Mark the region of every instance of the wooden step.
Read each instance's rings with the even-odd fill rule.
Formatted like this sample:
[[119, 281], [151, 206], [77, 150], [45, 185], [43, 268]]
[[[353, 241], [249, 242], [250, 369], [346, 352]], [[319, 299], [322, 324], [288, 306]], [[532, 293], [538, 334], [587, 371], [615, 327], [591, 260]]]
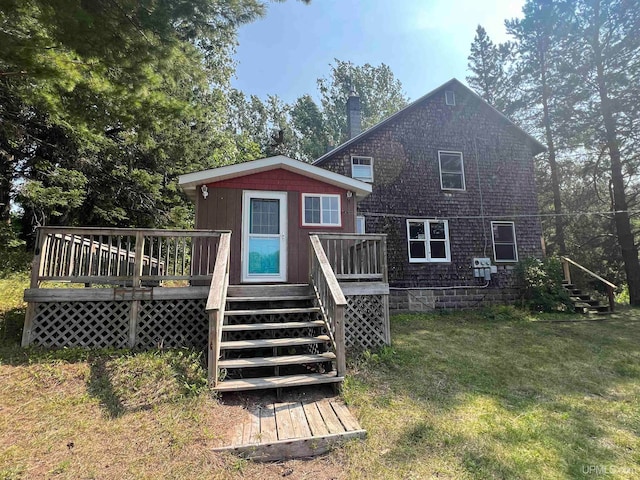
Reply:
[[265, 357], [245, 358], [220, 360], [219, 363], [220, 368], [243, 368], [266, 367], [312, 363], [320, 363], [335, 360], [336, 356], [333, 352], [326, 352], [326, 353], [315, 355], [311, 354], [303, 355], [287, 355], [271, 357]]
[[328, 342], [331, 339], [326, 335], [321, 335], [314, 337], [281, 338], [275, 339], [261, 339], [232, 341], [222, 341], [220, 344], [220, 350], [262, 348], [296, 346], [316, 344]]
[[307, 301], [311, 300], [316, 297], [312, 295], [281, 295], [279, 296], [270, 296], [262, 297], [264, 296], [242, 297], [227, 297], [227, 302], [269, 302], [292, 301]]
[[304, 328], [308, 327], [315, 328], [321, 327], [325, 325], [323, 320], [314, 320], [316, 321], [298, 322], [288, 322], [264, 323], [246, 324], [224, 325], [222, 327], [222, 332], [233, 331], [251, 331], [270, 330], [287, 329]]
[[270, 285], [229, 285], [227, 293], [227, 297], [265, 297], [288, 296], [301, 296], [312, 295], [313, 291], [308, 284], [274, 284]]
[[336, 371], [323, 374], [310, 374], [294, 375], [271, 377], [242, 379], [236, 380], [227, 380], [221, 382], [213, 389], [220, 392], [253, 390], [262, 389], [281, 388], [342, 382], [345, 377], [338, 377]]
[[316, 313], [320, 312], [320, 307], [309, 307], [299, 308], [276, 308], [266, 309], [244, 310], [225, 310], [225, 316], [240, 316], [259, 315], [282, 314], [291, 314], [312, 313]]

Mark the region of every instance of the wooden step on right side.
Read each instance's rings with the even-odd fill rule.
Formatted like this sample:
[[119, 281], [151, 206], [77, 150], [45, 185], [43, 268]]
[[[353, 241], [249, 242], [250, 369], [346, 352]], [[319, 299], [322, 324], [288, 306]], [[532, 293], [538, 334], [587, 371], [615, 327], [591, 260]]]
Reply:
[[315, 320], [311, 321], [298, 321], [286, 322], [264, 323], [240, 324], [226, 324], [222, 326], [222, 332], [235, 331], [251, 331], [292, 329], [303, 328], [319, 328], [325, 325], [323, 320]]
[[234, 369], [239, 368], [273, 367], [278, 366], [300, 364], [314, 364], [333, 361], [336, 357], [333, 352], [326, 352], [321, 354], [284, 355], [282, 356], [264, 357], [241, 358], [220, 360], [219, 364], [221, 368]]
[[222, 341], [220, 344], [220, 350], [251, 349], [281, 347], [291, 347], [326, 343], [330, 341], [329, 335], [319, 335], [314, 337], [277, 338], [267, 339], [241, 340], [233, 341]]
[[251, 378], [231, 380], [225, 380], [220, 383], [213, 389], [220, 392], [239, 391], [265, 389], [273, 389], [311, 385], [315, 385], [333, 383], [339, 383], [344, 381], [344, 377], [339, 377], [335, 371], [322, 374], [318, 373], [312, 374], [279, 376], [271, 377]]
[[320, 308], [316, 307], [305, 307], [299, 308], [270, 308], [246, 310], [229, 310], [225, 311], [225, 317], [236, 316], [265, 315], [278, 315], [295, 314], [316, 313], [320, 312]]

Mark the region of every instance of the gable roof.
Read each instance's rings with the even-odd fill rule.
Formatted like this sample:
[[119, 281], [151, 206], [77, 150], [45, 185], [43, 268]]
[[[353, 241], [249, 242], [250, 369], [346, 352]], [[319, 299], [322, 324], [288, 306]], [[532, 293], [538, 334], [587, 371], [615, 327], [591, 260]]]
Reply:
[[536, 155], [547, 150], [544, 145], [526, 132], [507, 117], [488, 103], [467, 86], [455, 78], [452, 79], [411, 103], [407, 106], [356, 136], [350, 139], [326, 153], [313, 162], [313, 165], [322, 165], [326, 159], [342, 151], [351, 145], [365, 138], [382, 127], [392, 122], [400, 116], [419, 105], [425, 102], [446, 89], [455, 86], [463, 89], [474, 98], [489, 108], [492, 112], [509, 125], [513, 127], [531, 143], [533, 148], [533, 154]]
[[179, 176], [178, 182], [190, 199], [195, 201], [198, 186], [206, 184], [280, 168], [342, 188], [349, 191], [353, 191], [357, 197], [364, 197], [371, 193], [372, 188], [370, 184], [359, 181], [312, 165], [304, 162], [292, 159], [282, 155], [260, 159], [186, 174]]

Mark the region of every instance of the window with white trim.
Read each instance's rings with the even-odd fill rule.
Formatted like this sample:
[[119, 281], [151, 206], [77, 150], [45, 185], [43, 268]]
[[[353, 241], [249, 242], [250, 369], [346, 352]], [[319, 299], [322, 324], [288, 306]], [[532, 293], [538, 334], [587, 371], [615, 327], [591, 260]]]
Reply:
[[438, 151], [440, 173], [441, 189], [446, 190], [465, 190], [465, 181], [464, 174], [463, 157], [461, 152], [449, 151]]
[[453, 91], [445, 91], [445, 99], [446, 105], [453, 106], [455, 106], [456, 103], [455, 98], [455, 92]]
[[517, 247], [514, 222], [503, 222], [493, 221], [491, 223], [493, 243], [494, 253], [495, 262], [517, 262], [518, 260]]
[[407, 232], [409, 259], [409, 263], [442, 262], [450, 262], [451, 258], [448, 225], [448, 221], [444, 220], [414, 219], [407, 219]]
[[365, 217], [363, 216], [356, 216], [356, 233], [358, 234], [362, 234], [366, 233], [365, 228]]
[[303, 216], [303, 226], [341, 226], [341, 218], [340, 195], [316, 194], [302, 194]]
[[373, 182], [373, 157], [357, 156], [351, 156], [352, 170], [352, 178], [366, 182]]

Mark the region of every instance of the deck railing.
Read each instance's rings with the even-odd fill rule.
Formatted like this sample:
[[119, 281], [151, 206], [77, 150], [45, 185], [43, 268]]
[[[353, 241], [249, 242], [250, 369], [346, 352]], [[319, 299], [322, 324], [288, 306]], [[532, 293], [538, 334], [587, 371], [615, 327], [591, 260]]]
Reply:
[[315, 292], [316, 297], [336, 354], [336, 368], [338, 376], [344, 376], [346, 369], [345, 346], [345, 310], [347, 302], [325, 252], [318, 235], [310, 235], [310, 280]]
[[113, 284], [136, 287], [166, 280], [208, 280], [212, 276], [220, 232], [209, 230], [169, 230], [147, 229], [104, 228], [40, 227], [37, 233], [37, 241], [30, 288], [37, 288], [42, 281], [57, 281], [89, 284]]
[[209, 318], [208, 355], [208, 373], [209, 385], [213, 387], [217, 386], [219, 380], [218, 369], [220, 354], [220, 346], [222, 339], [222, 330], [229, 279], [230, 249], [230, 242], [231, 232], [221, 233], [215, 266], [209, 291], [206, 308]]
[[572, 284], [570, 266], [572, 265], [578, 268], [585, 273], [603, 284], [606, 290], [609, 303], [610, 311], [614, 312], [615, 303], [614, 296], [614, 292], [617, 288], [617, 286], [584, 267], [566, 256], [561, 256], [563, 268], [564, 279], [568, 284]]
[[338, 280], [343, 281], [388, 281], [386, 250], [386, 235], [376, 234], [345, 234], [319, 233], [317, 236], [322, 245], [327, 258]]

